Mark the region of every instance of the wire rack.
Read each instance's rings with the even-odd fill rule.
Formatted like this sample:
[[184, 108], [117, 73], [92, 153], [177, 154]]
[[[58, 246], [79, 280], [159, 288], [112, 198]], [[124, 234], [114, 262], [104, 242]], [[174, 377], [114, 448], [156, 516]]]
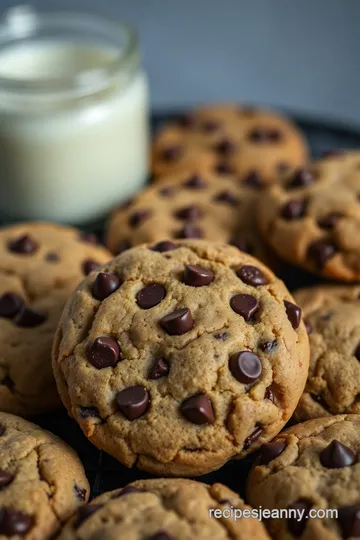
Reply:
[[[77, 451], [84, 465], [91, 487], [91, 494], [92, 498], [106, 491], [117, 488], [137, 479], [150, 477], [150, 475], [136, 469], [127, 469], [104, 452], [97, 449], [87, 440], [75, 422], [67, 416], [66, 410], [54, 413], [38, 416], [31, 420], [59, 436]], [[309, 142], [313, 157], [318, 157], [327, 151], [334, 149], [360, 148], [360, 132], [338, 125], [300, 118], [293, 118], [307, 138]], [[201, 477], [197, 479], [208, 483], [222, 482], [243, 496], [247, 475], [255, 456], [254, 454], [242, 460], [233, 460], [217, 471]], [[316, 283], [317, 279], [301, 270], [285, 265], [281, 270], [281, 275], [290, 290]], [[173, 114], [155, 115], [152, 121], [154, 131], [165, 121], [166, 121], [179, 115]], [[104, 221], [91, 224], [87, 229], [97, 234], [101, 241], [103, 237]]]

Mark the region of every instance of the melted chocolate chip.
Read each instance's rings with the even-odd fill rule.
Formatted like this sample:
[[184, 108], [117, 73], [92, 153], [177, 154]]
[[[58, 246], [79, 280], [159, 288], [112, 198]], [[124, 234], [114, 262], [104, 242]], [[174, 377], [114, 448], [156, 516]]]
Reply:
[[262, 187], [263, 183], [261, 179], [260, 174], [256, 171], [250, 171], [245, 177], [242, 181], [242, 184], [248, 187], [258, 189]]
[[46, 320], [46, 316], [44, 314], [27, 307], [23, 306], [14, 319], [14, 322], [17, 326], [25, 328], [32, 328], [40, 325]]
[[119, 392], [116, 396], [116, 401], [119, 409], [126, 418], [131, 421], [139, 418], [144, 415], [147, 411], [149, 407], [150, 403], [150, 396], [148, 392], [144, 387], [140, 386], [133, 386], [125, 389]]
[[254, 128], [249, 132], [248, 137], [253, 143], [272, 143], [279, 142], [282, 138], [282, 134], [277, 128], [259, 127]]
[[330, 469], [337, 468], [335, 469], [342, 468], [353, 465], [356, 461], [356, 457], [353, 451], [348, 447], [337, 440], [333, 440], [328, 446], [321, 451], [320, 456], [320, 461], [323, 466]]
[[198, 175], [194, 175], [184, 182], [183, 186], [189, 189], [198, 190], [204, 189], [207, 187], [207, 183]]
[[172, 162], [177, 160], [181, 157], [183, 153], [183, 148], [179, 145], [172, 145], [163, 149], [161, 155], [162, 159], [167, 162]]
[[80, 410], [80, 416], [82, 419], [95, 418], [100, 418], [99, 411], [97, 407], [81, 407]]
[[187, 221], [193, 221], [199, 219], [203, 216], [203, 213], [200, 207], [194, 204], [187, 206], [180, 209], [175, 212], [175, 216], [179, 219]]
[[328, 260], [334, 256], [337, 250], [335, 245], [332, 242], [324, 240], [318, 240], [311, 243], [308, 248], [308, 256], [316, 265], [321, 270], [326, 264]]
[[263, 272], [259, 268], [249, 265], [244, 265], [236, 272], [237, 276], [245, 283], [256, 287], [261, 285], [265, 285], [269, 283], [267, 278]]
[[76, 485], [75, 484], [74, 488], [77, 498], [81, 501], [85, 501], [87, 492], [88, 491], [84, 488], [82, 488]]
[[118, 344], [116, 340], [110, 337], [103, 336], [95, 339], [89, 348], [88, 353], [88, 359], [91, 364], [97, 369], [103, 369], [109, 367], [115, 367], [121, 358], [120, 353], [120, 349]]
[[167, 240], [159, 242], [158, 243], [153, 246], [152, 246], [151, 250], [154, 251], [162, 253], [163, 252], [167, 252], [176, 249], [177, 246], [172, 242], [170, 241], [165, 241]]
[[336, 212], [332, 212], [323, 217], [318, 220], [318, 223], [319, 227], [328, 230], [330, 230], [334, 228], [340, 219], [344, 217], [342, 213]]
[[232, 193], [228, 190], [223, 190], [225, 191], [222, 191], [216, 195], [215, 195], [213, 200], [217, 202], [222, 202], [235, 207], [239, 204], [239, 200], [237, 196]]
[[241, 351], [243, 352], [236, 353], [231, 356], [229, 360], [229, 368], [231, 372], [235, 379], [244, 384], [253, 383], [258, 380], [262, 373], [262, 366], [261, 361], [258, 356], [253, 353], [249, 351]]
[[35, 523], [34, 517], [26, 514], [18, 510], [12, 508], [6, 507], [0, 508], [0, 535], [3, 535], [7, 537], [17, 536], [24, 536], [31, 530]]
[[15, 253], [25, 255], [30, 255], [36, 252], [38, 245], [34, 239], [29, 235], [24, 235], [10, 242], [8, 245], [9, 250]]
[[197, 265], [187, 265], [184, 272], [183, 281], [186, 285], [195, 287], [199, 287], [206, 286], [213, 282], [214, 278], [214, 273], [210, 269]]
[[230, 305], [233, 311], [240, 315], [244, 318], [246, 322], [249, 322], [259, 309], [259, 302], [254, 296], [246, 294], [238, 294], [233, 296], [230, 301]]
[[219, 142], [216, 146], [215, 148], [218, 153], [224, 156], [228, 156], [232, 154], [236, 151], [237, 147], [235, 143], [229, 139], [225, 138]]
[[24, 303], [21, 297], [14, 293], [8, 292], [0, 296], [0, 317], [9, 318], [11, 319], [15, 317], [23, 307]]
[[14, 480], [15, 476], [15, 475], [9, 472], [2, 470], [0, 470], [0, 490], [1, 490], [7, 486]]
[[59, 261], [59, 257], [57, 253], [53, 252], [49, 252], [45, 255], [45, 259], [47, 262], [54, 263], [55, 263]]
[[[312, 507], [312, 504], [305, 500], [301, 499], [288, 506], [288, 510], [295, 510], [297, 514], [296, 517], [291, 516], [287, 520], [287, 525], [288, 531], [296, 537], [300, 537], [303, 533], [306, 527], [308, 517], [308, 513]], [[299, 512], [305, 512], [299, 520]]]
[[82, 267], [84, 275], [86, 276], [95, 271], [99, 268], [100, 264], [96, 261], [91, 259], [88, 259], [84, 261]]
[[230, 175], [235, 174], [235, 170], [233, 166], [227, 162], [221, 162], [217, 164], [214, 171], [221, 175]]
[[257, 426], [251, 434], [245, 439], [243, 447], [243, 450], [248, 450], [255, 440], [259, 438], [263, 431], [263, 429], [259, 426]]
[[285, 308], [287, 316], [294, 330], [295, 330], [299, 327], [301, 320], [301, 316], [302, 312], [301, 308], [294, 304], [290, 302], [285, 300], [284, 303]]
[[342, 533], [342, 537], [345, 539], [352, 538], [356, 538], [360, 537], [360, 504], [355, 504], [357, 505], [346, 506], [338, 509], [338, 520]]
[[219, 332], [214, 334], [214, 338], [218, 341], [226, 341], [228, 339], [229, 335], [229, 333], [225, 331], [223, 332]]
[[92, 291], [94, 298], [101, 301], [107, 298], [118, 289], [121, 283], [120, 279], [115, 273], [109, 272], [100, 272], [97, 276], [93, 284]]
[[149, 309], [161, 303], [161, 301], [165, 298], [166, 294], [166, 290], [163, 286], [159, 284], [154, 283], [146, 286], [137, 293], [136, 298], [138, 306], [142, 309]]
[[199, 393], [185, 400], [182, 404], [180, 409], [182, 414], [186, 419], [192, 423], [200, 425], [205, 424], [210, 424], [214, 423], [215, 419], [212, 403], [209, 397], [205, 394]]
[[266, 465], [279, 456], [283, 452], [287, 445], [285, 440], [281, 440], [272, 442], [264, 444], [261, 448], [260, 459], [259, 465]]
[[166, 198], [168, 198], [172, 197], [175, 193], [176, 190], [174, 186], [165, 186], [160, 189], [159, 189], [158, 193], [162, 196]]
[[189, 309], [183, 308], [184, 309], [179, 309], [167, 315], [161, 319], [160, 324], [167, 334], [172, 335], [180, 335], [184, 334], [188, 332], [192, 329], [194, 325], [194, 321], [191, 313]]
[[307, 169], [302, 168], [298, 168], [294, 173], [287, 186], [287, 187], [291, 189], [294, 188], [302, 188], [310, 186], [314, 181], [314, 177], [312, 173]]
[[129, 225], [133, 228], [136, 228], [143, 224], [151, 215], [152, 214], [151, 210], [147, 209], [142, 209], [144, 210], [138, 210], [132, 213], [129, 217], [128, 221]]
[[101, 508], [102, 508], [102, 505], [98, 504], [88, 504], [90, 505], [86, 505], [82, 506], [77, 510], [74, 525], [75, 528], [77, 528], [88, 519], [97, 511]]
[[159, 358], [157, 359], [156, 359], [150, 371], [148, 379], [152, 380], [156, 380], [169, 374], [170, 368], [169, 363], [163, 358]]
[[239, 235], [231, 238], [229, 243], [234, 246], [238, 248], [239, 250], [249, 254], [253, 253], [254, 249], [253, 247], [247, 239], [246, 237]]
[[300, 219], [305, 216], [306, 202], [303, 200], [290, 200], [282, 207], [281, 214], [282, 218], [289, 221]]

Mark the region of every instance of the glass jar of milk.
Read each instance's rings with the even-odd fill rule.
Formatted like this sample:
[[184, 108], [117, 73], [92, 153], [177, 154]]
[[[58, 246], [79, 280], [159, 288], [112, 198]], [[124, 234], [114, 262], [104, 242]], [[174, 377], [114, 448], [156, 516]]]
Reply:
[[103, 215], [116, 204], [127, 199], [144, 185], [147, 176], [149, 135], [147, 79], [142, 69], [136, 34], [129, 26], [91, 15], [72, 13], [37, 13], [27, 7], [19, 7], [8, 11], [0, 22], [0, 214], [9, 218], [51, 220], [79, 223], [95, 219]]

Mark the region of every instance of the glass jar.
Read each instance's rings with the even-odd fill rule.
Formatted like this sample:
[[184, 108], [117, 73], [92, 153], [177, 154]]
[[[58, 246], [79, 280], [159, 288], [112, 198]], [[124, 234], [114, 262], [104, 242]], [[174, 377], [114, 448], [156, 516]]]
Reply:
[[26, 6], [10, 9], [0, 23], [0, 210], [3, 216], [20, 219], [39, 219], [78, 223], [95, 219], [103, 215], [114, 205], [127, 199], [145, 183], [148, 169], [149, 141], [148, 96], [147, 79], [142, 69], [136, 32], [128, 26], [95, 16], [75, 13], [38, 13]]

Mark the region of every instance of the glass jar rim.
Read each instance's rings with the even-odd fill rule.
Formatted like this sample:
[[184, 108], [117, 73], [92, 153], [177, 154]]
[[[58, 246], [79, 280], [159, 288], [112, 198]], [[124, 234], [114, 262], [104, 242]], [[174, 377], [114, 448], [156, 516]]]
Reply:
[[[138, 38], [136, 30], [130, 24], [120, 21], [114, 21], [105, 17], [86, 12], [72, 11], [37, 11], [27, 5], [13, 7], [6, 11], [0, 22], [0, 51], [6, 47], [14, 47], [30, 39], [35, 39], [40, 31], [50, 27], [55, 27], [67, 31], [72, 30], [79, 32], [100, 30], [104, 31], [103, 40], [107, 38], [113, 47], [118, 48], [117, 54], [105, 65], [78, 73], [61, 77], [33, 78], [25, 78], [0, 74], [0, 89], [14, 94], [31, 94], [64, 93], [73, 92], [81, 95], [101, 90], [106, 87], [115, 76], [124, 69], [128, 69], [137, 65], [139, 61]], [[122, 44], [118, 36], [122, 33]]]

